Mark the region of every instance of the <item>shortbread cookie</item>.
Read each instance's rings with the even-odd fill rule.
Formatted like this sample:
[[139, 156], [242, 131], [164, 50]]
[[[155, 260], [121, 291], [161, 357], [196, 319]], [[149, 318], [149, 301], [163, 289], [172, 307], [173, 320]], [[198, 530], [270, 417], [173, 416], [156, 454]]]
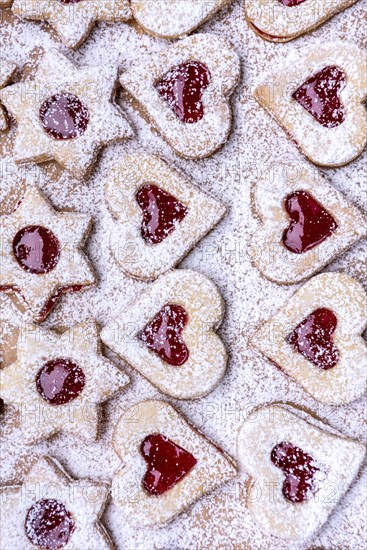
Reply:
[[113, 103], [113, 98], [117, 76], [117, 68], [109, 66], [77, 67], [55, 49], [43, 54], [38, 67], [34, 80], [17, 83], [0, 91], [0, 99], [18, 123], [14, 149], [15, 160], [20, 163], [55, 161], [78, 178], [86, 176], [91, 169], [99, 151], [104, 145], [131, 137], [132, 131], [118, 106]]
[[109, 209], [116, 219], [115, 229], [111, 239], [111, 248], [115, 258], [126, 274], [139, 279], [152, 280], [179, 263], [195, 244], [213, 228], [225, 214], [225, 206], [202, 191], [189, 180], [157, 156], [137, 154], [125, 157], [119, 165], [112, 170], [107, 179], [105, 194]]
[[71, 328], [60, 335], [53, 331], [30, 325], [24, 325], [18, 338], [16, 361], [0, 371], [0, 395], [4, 402], [12, 404], [19, 409], [23, 438], [26, 444], [33, 444], [62, 431], [74, 434], [90, 441], [94, 441], [98, 435], [100, 404], [124, 388], [128, 384], [129, 378], [101, 354], [98, 330], [94, 321], [86, 321]]
[[342, 273], [324, 273], [313, 278], [297, 291], [279, 311], [256, 332], [252, 340], [252, 345], [271, 360], [295, 380], [318, 401], [334, 404], [342, 404], [350, 402], [363, 395], [366, 388], [367, 374], [367, 344], [361, 336], [367, 325], [367, 295], [363, 288], [356, 280]]
[[245, 5], [245, 16], [250, 28], [255, 31], [258, 35], [266, 40], [273, 42], [286, 42], [313, 30], [338, 13], [357, 2], [357, 0], [333, 0], [333, 2], [320, 2], [317, 0], [246, 0]]
[[121, 318], [107, 325], [101, 332], [101, 340], [164, 393], [180, 399], [196, 398], [208, 394], [218, 383], [224, 374], [227, 360], [226, 352], [221, 340], [215, 333], [222, 320], [224, 309], [223, 301], [217, 289], [209, 279], [197, 272], [189, 270], [174, 270], [160, 277], [141, 294], [136, 301], [123, 311]]
[[231, 128], [231, 112], [228, 101], [238, 81], [240, 72], [239, 58], [230, 45], [220, 37], [209, 34], [197, 34], [173, 45], [164, 51], [152, 56], [146, 61], [124, 73], [120, 79], [122, 85], [136, 101], [142, 114], [178, 154], [188, 159], [197, 159], [210, 156], [226, 142]]
[[88, 216], [74, 212], [57, 212], [36, 187], [32, 186], [27, 189], [17, 209], [12, 214], [1, 217], [0, 256], [1, 265], [0, 274], [0, 290], [15, 296], [23, 308], [29, 310], [35, 322], [40, 322], [44, 320], [64, 293], [79, 291], [85, 287], [95, 283], [95, 277], [87, 258], [81, 249], [89, 233], [92, 219]]
[[291, 63], [270, 76], [254, 90], [255, 98], [277, 121], [296, 143], [305, 156], [318, 165], [335, 167], [345, 165], [360, 155], [367, 142], [367, 113], [364, 102], [367, 97], [367, 54], [353, 43], [339, 42], [332, 42], [318, 45], [308, 52], [297, 62], [292, 58]]
[[266, 533], [288, 540], [297, 541], [309, 539], [324, 524], [359, 472], [365, 453], [365, 447], [362, 443], [346, 438], [342, 434], [330, 430], [327, 426], [307, 415], [306, 419], [301, 418], [296, 408], [270, 405], [256, 410], [248, 417], [240, 429], [238, 440], [238, 455], [241, 466], [249, 474], [251, 481], [247, 497], [247, 505], [254, 519]]
[[212, 0], [209, 2], [206, 0], [131, 0], [131, 7], [134, 18], [145, 31], [155, 36], [169, 39], [182, 37], [192, 32], [201, 25], [212, 17], [217, 12], [231, 2], [231, 0]]
[[[192, 426], [168, 403], [153, 400], [141, 402], [125, 412], [116, 426], [113, 442], [116, 452], [122, 459], [123, 465], [114, 477], [112, 487], [112, 496], [116, 504], [123, 512], [128, 521], [138, 526], [161, 526], [170, 521], [205, 494], [238, 475], [234, 461], [223, 451]], [[131, 488], [130, 492], [126, 492], [126, 488]]]
[[14, 0], [0, 0], [0, 8], [5, 8], [10, 7], [13, 1]]
[[110, 489], [106, 483], [89, 480], [74, 480], [65, 471], [57, 460], [48, 456], [43, 456], [30, 470], [21, 485], [9, 485], [3, 488], [0, 521], [0, 536], [2, 548], [13, 549], [31, 550], [36, 548], [47, 550], [56, 549], [75, 550], [79, 549], [98, 550], [107, 550], [115, 548], [106, 530], [100, 521], [106, 505]]
[[[13, 63], [3, 58], [0, 58], [0, 89], [6, 86], [10, 81], [16, 69], [16, 65]], [[6, 114], [2, 106], [0, 104], [0, 132], [6, 131], [8, 128], [8, 123], [7, 119]]]
[[305, 164], [300, 166], [295, 177], [290, 177], [286, 169], [278, 171], [274, 165], [263, 172], [255, 185], [253, 196], [255, 210], [262, 223], [261, 229], [257, 230], [251, 242], [251, 256], [255, 264], [266, 277], [278, 283], [287, 284], [298, 282], [314, 274], [355, 243], [367, 236], [367, 218], [340, 193], [331, 186], [319, 172]]
[[61, 39], [69, 48], [77, 48], [87, 37], [96, 21], [113, 22], [124, 22], [131, 18], [131, 10], [128, 0], [18, 0], [14, 0], [12, 11], [18, 16], [27, 19], [42, 21], [48, 21], [51, 26], [55, 28]]

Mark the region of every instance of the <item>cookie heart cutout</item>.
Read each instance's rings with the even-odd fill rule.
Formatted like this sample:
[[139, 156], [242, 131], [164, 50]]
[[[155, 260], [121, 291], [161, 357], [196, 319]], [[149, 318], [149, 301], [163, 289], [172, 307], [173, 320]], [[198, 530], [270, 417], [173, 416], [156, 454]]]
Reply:
[[197, 462], [196, 458], [190, 453], [163, 435], [161, 434], [151, 434], [145, 438], [141, 445], [141, 453], [147, 464], [147, 471], [143, 480], [143, 487], [148, 494], [156, 496], [161, 495], [175, 485], [186, 475], [190, 472]]

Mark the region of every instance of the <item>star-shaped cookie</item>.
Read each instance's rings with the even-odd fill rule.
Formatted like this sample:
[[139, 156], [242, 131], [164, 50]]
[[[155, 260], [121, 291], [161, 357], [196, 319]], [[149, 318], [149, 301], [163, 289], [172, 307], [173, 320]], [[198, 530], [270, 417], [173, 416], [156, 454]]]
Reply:
[[28, 187], [18, 207], [12, 214], [3, 216], [1, 220], [0, 253], [0, 290], [15, 296], [23, 308], [29, 309], [34, 321], [40, 322], [45, 319], [63, 293], [70, 291], [80, 291], [85, 286], [95, 284], [95, 277], [87, 258], [81, 249], [88, 235], [91, 225], [91, 218], [87, 215], [74, 212], [57, 212], [36, 187]]
[[114, 104], [113, 97], [117, 76], [117, 68], [108, 65], [100, 66], [77, 67], [64, 56], [55, 50], [43, 54], [33, 80], [15, 84], [0, 91], [0, 99], [16, 120], [18, 125], [14, 146], [14, 156], [16, 161], [20, 163], [55, 161], [78, 178], [86, 176], [91, 169], [99, 151], [105, 145], [131, 137], [132, 131], [118, 106]]
[[37, 548], [41, 549], [69, 549], [108, 550], [114, 547], [108, 533], [100, 522], [108, 497], [109, 489], [107, 484], [86, 479], [80, 480], [74, 480], [65, 471], [57, 460], [48, 456], [44, 456], [33, 466], [26, 476], [22, 485], [9, 485], [3, 488], [0, 523], [0, 535], [2, 548], [30, 550]]
[[28, 19], [42, 21], [48, 21], [56, 30], [63, 42], [70, 48], [76, 48], [85, 40], [96, 21], [113, 22], [124, 22], [131, 18], [131, 12], [129, 0], [26, 0], [15, 0], [12, 8], [14, 13], [19, 16]]
[[[3, 58], [0, 58], [0, 89], [4, 87], [8, 84], [12, 77], [14, 73], [16, 68], [15, 64]], [[7, 119], [6, 114], [2, 106], [0, 104], [0, 132], [6, 131], [8, 128], [8, 123]], [[1, 8], [1, 2], [0, 5]]]
[[95, 321], [87, 321], [74, 326], [60, 335], [51, 330], [29, 325], [23, 327], [18, 338], [17, 349], [17, 360], [0, 371], [0, 394], [5, 403], [9, 403], [21, 410], [21, 428], [25, 444], [34, 444], [62, 431], [74, 434], [90, 441], [96, 440], [98, 436], [100, 404], [125, 387], [129, 383], [129, 378], [101, 354], [99, 334]]

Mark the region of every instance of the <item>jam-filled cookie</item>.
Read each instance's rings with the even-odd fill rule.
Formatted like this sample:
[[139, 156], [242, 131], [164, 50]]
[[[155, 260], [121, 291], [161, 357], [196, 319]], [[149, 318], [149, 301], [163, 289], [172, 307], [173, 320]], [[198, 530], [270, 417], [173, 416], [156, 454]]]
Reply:
[[102, 341], [163, 392], [176, 398], [185, 399], [195, 398], [205, 395], [214, 389], [224, 374], [228, 358], [223, 343], [215, 332], [222, 320], [224, 309], [223, 301], [216, 287], [209, 279], [197, 272], [189, 270], [173, 270], [159, 278], [151, 285], [128, 307], [124, 311], [120, 318], [106, 326], [101, 333]]
[[[4, 87], [9, 83], [13, 76], [16, 69], [16, 65], [4, 58], [0, 58], [0, 89]], [[0, 106], [0, 132], [5, 132], [8, 128], [8, 123], [7, 119], [6, 114], [1, 104]]]
[[321, 173], [305, 164], [297, 165], [296, 173], [289, 173], [285, 164], [280, 170], [275, 165], [263, 171], [253, 190], [253, 202], [255, 213], [260, 217], [262, 225], [256, 232], [251, 242], [251, 256], [255, 264], [266, 277], [278, 283], [287, 284], [298, 282], [314, 274], [358, 241], [367, 236], [367, 218], [326, 180]]
[[55, 49], [43, 54], [39, 62], [38, 68], [33, 80], [17, 83], [0, 90], [0, 99], [17, 122], [16, 136], [14, 146], [14, 157], [18, 163], [41, 163], [53, 160], [77, 178], [85, 177], [91, 169], [99, 151], [105, 145], [131, 137], [132, 131], [121, 110], [113, 101], [115, 87], [117, 76], [117, 68], [109, 66], [77, 67]]
[[74, 480], [65, 471], [57, 460], [45, 455], [39, 459], [25, 477], [22, 484], [6, 486], [2, 488], [2, 499], [0, 519], [0, 536], [2, 548], [29, 550], [57, 550], [62, 548], [66, 550], [86, 549], [91, 550], [112, 550], [114, 546], [101, 520], [109, 496], [109, 488], [106, 483], [83, 479]]
[[240, 429], [238, 440], [238, 456], [241, 467], [251, 476], [247, 497], [247, 505], [254, 519], [261, 529], [271, 535], [292, 541], [309, 540], [326, 521], [359, 472], [365, 455], [365, 445], [345, 437], [314, 418], [292, 407], [277, 405], [270, 405], [257, 409], [251, 413]]
[[222, 38], [209, 34], [197, 34], [173, 45], [164, 51], [153, 55], [144, 62], [134, 66], [120, 77], [121, 84], [135, 100], [141, 113], [178, 154], [186, 158], [193, 159], [203, 158], [211, 155], [227, 141], [231, 125], [231, 111], [228, 101], [239, 79], [240, 69], [239, 58], [231, 46]]
[[363, 288], [356, 280], [342, 273], [324, 273], [311, 279], [289, 299], [288, 303], [284, 306], [256, 332], [252, 340], [252, 346], [261, 352], [295, 380], [318, 401], [333, 404], [345, 404], [358, 398], [364, 393], [367, 379], [367, 345], [361, 335], [367, 326], [367, 295]]
[[[153, 400], [138, 403], [126, 412], [120, 419], [115, 429], [113, 441], [116, 453], [121, 457], [123, 465], [113, 478], [112, 487], [112, 496], [115, 503], [122, 511], [128, 521], [138, 526], [161, 526], [170, 521], [205, 494], [236, 476], [237, 470], [234, 461], [223, 451], [191, 425], [168, 403]], [[133, 494], [127, 499], [126, 488], [131, 488]]]
[[153, 155], [138, 154], [126, 156], [109, 174], [105, 188], [105, 194], [109, 209], [116, 219], [114, 230], [111, 240], [111, 247], [114, 257], [126, 274], [139, 279], [151, 280], [178, 264], [200, 239], [214, 227], [225, 214], [224, 205], [207, 195], [179, 172], [158, 157]]
[[298, 61], [293, 59], [290, 63], [270, 76], [255, 89], [254, 94], [259, 103], [272, 115], [296, 143], [303, 154], [316, 165], [335, 167], [345, 165], [360, 155], [367, 143], [367, 111], [364, 103], [367, 97], [367, 53], [352, 42], [330, 42], [317, 45], [307, 51]]

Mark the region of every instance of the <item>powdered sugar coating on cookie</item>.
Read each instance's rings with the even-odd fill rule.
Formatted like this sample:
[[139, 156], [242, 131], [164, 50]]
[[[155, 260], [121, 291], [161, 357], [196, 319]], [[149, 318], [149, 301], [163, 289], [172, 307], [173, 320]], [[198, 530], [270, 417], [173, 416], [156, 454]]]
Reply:
[[[0, 58], [0, 89], [4, 87], [8, 84], [12, 77], [16, 69], [16, 65], [13, 63], [3, 58]], [[3, 108], [0, 104], [0, 132], [6, 131], [8, 128], [8, 122]]]

